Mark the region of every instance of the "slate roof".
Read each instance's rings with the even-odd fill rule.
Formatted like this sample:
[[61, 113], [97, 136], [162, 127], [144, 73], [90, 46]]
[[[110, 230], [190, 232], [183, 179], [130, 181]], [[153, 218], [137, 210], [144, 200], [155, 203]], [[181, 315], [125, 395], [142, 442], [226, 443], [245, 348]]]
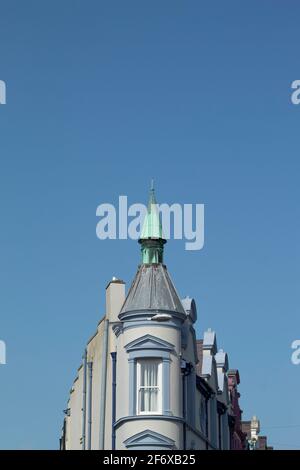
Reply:
[[121, 310], [120, 315], [126, 312], [148, 310], [155, 310], [173, 312], [177, 312], [186, 315], [185, 311], [171, 279], [168, 273], [166, 266], [162, 264], [154, 264], [148, 265], [142, 264], [139, 268], [129, 291], [126, 299]]

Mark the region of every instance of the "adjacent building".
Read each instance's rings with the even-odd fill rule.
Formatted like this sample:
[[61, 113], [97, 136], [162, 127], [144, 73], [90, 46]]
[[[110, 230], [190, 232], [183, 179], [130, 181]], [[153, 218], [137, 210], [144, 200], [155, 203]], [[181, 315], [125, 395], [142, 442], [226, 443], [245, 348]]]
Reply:
[[252, 450], [273, 450], [273, 447], [267, 445], [267, 436], [259, 436], [260, 430], [260, 422], [255, 415], [250, 421], [242, 421], [242, 429], [246, 436], [247, 449]]

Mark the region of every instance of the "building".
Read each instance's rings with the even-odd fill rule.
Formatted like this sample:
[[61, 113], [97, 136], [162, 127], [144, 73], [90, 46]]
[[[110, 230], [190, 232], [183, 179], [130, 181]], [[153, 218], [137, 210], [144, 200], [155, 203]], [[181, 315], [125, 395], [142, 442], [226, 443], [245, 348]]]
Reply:
[[260, 422], [255, 415], [250, 421], [244, 421], [240, 424], [242, 424], [242, 429], [246, 436], [247, 449], [252, 450], [273, 450], [273, 447], [267, 445], [267, 436], [259, 436], [260, 430]]
[[115, 278], [106, 286], [106, 311], [94, 335], [88, 342], [83, 354], [82, 363], [72, 386], [65, 415], [61, 440], [61, 449], [122, 449], [135, 450], [139, 449], [156, 450], [187, 449], [229, 449], [240, 434], [240, 414], [236, 405], [227, 355], [223, 350], [218, 350], [216, 334], [210, 330], [205, 332], [202, 340], [197, 340], [194, 326], [197, 319], [196, 301], [190, 298], [180, 299], [163, 259], [165, 242], [153, 190], [151, 190], [147, 214], [140, 239], [142, 261], [126, 296], [124, 281]]
[[228, 383], [230, 396], [231, 406], [231, 414], [234, 418], [231, 424], [231, 434], [230, 438], [231, 442], [230, 448], [234, 450], [243, 450], [247, 449], [247, 437], [242, 427], [242, 411], [239, 402], [240, 394], [238, 390], [238, 385], [240, 384], [240, 380], [239, 371], [235, 369], [228, 370]]

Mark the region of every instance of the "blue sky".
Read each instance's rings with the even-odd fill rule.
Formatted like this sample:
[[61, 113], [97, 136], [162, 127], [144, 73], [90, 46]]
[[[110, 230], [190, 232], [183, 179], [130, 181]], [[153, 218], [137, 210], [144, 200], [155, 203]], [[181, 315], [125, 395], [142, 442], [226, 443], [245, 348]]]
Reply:
[[170, 241], [165, 248], [165, 259], [180, 295], [196, 298], [198, 310], [198, 337], [209, 326], [217, 332], [218, 345], [229, 353], [230, 367], [239, 369], [241, 378], [241, 403], [246, 420], [256, 413], [271, 444], [278, 448], [300, 448], [299, 366], [292, 365], [290, 344], [300, 338], [299, 249], [299, 140], [300, 106], [291, 105], [291, 82], [299, 78], [299, 2], [293, 1], [151, 1], [2, 0], [0, 4], [0, 78], [7, 84], [7, 104], [0, 107], [0, 206], [1, 216], [0, 245], [0, 338], [7, 343], [7, 365], [0, 367], [0, 448], [57, 448], [67, 397], [87, 339], [92, 335], [104, 311], [105, 286], [113, 275], [125, 279], [129, 286], [139, 262], [139, 247], [135, 241], [100, 241], [96, 236], [96, 207], [103, 202], [117, 203], [118, 195], [128, 195], [129, 203], [146, 202], [150, 179], [155, 177], [158, 202], [205, 203], [205, 245], [203, 251], [184, 251], [184, 241]]

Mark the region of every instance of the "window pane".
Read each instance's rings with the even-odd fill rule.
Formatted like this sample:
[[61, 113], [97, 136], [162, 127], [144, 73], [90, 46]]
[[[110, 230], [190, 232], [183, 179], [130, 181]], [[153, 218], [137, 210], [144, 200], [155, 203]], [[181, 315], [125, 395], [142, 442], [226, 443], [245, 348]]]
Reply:
[[158, 362], [156, 361], [152, 361], [149, 360], [145, 361], [141, 361], [141, 370], [140, 385], [143, 386], [157, 386], [158, 384]]
[[158, 411], [158, 389], [146, 388], [144, 389], [140, 389], [140, 411], [143, 412], [153, 412]]

